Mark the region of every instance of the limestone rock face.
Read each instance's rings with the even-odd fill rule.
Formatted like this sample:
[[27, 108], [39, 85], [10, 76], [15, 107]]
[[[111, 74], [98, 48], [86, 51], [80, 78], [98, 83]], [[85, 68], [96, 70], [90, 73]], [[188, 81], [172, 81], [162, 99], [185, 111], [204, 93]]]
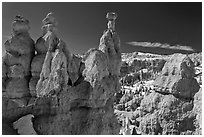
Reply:
[[193, 98], [194, 94], [199, 90], [199, 85], [195, 79], [194, 78], [195, 72], [193, 63], [188, 56], [180, 54], [175, 54], [166, 62], [162, 70], [161, 76], [160, 76], [155, 80], [154, 85], [158, 87], [162, 88], [161, 92], [166, 93], [171, 93], [171, 94], [185, 98]]
[[94, 51], [90, 51], [89, 56], [86, 58], [85, 63], [85, 68], [83, 72], [83, 75], [87, 76], [85, 78], [86, 80], [91, 82], [92, 83], [96, 81], [90, 81], [94, 78], [98, 80], [102, 80], [104, 77], [109, 75], [108, 64], [108, 59], [106, 55], [102, 52], [100, 50], [96, 50]]
[[[52, 91], [58, 93], [61, 89], [63, 84], [67, 84], [68, 79], [67, 68], [67, 63], [65, 55], [61, 51], [57, 50], [54, 55], [53, 59], [52, 60], [47, 60], [45, 59], [42, 70], [40, 79], [37, 84], [36, 88], [37, 92], [37, 96], [42, 96], [47, 95]], [[51, 66], [45, 66], [48, 65], [50, 63], [51, 62]], [[46, 73], [49, 71], [51, 73]], [[51, 61], [49, 62], [47, 61]]]

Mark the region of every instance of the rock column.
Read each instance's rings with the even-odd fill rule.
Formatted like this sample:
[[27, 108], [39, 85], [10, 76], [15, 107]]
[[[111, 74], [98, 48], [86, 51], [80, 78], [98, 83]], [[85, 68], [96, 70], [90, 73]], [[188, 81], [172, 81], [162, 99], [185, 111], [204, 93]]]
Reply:
[[110, 13], [107, 13], [106, 17], [108, 20], [108, 29], [104, 31], [104, 33], [101, 38], [100, 41], [99, 50], [100, 50], [105, 53], [108, 58], [109, 70], [110, 74], [114, 75], [118, 75], [120, 74], [121, 60], [121, 54], [120, 43], [120, 39], [118, 35], [115, 30], [115, 21], [117, 17], [117, 14], [113, 12], [108, 12]]
[[[36, 87], [37, 83], [40, 78], [40, 75], [43, 65], [46, 55], [47, 52], [49, 47], [50, 35], [52, 34], [53, 37], [57, 37], [55, 36], [57, 28], [57, 24], [58, 24], [56, 19], [55, 18], [53, 13], [49, 13], [42, 22], [43, 23], [42, 30], [42, 34], [43, 34], [36, 42], [35, 49], [37, 53], [33, 59], [32, 62], [31, 67], [32, 77], [29, 84], [30, 91], [32, 96], [36, 97], [37, 95], [36, 91]], [[58, 42], [58, 39], [57, 40]]]
[[40, 65], [40, 73], [38, 73], [38, 76], [39, 80], [37, 83], [36, 87], [36, 91], [37, 97], [53, 94], [57, 94], [61, 89], [63, 85], [68, 85], [68, 80], [72, 77], [69, 77], [68, 68], [71, 64], [73, 57], [65, 43], [60, 39], [57, 37], [56, 33], [57, 27], [56, 29], [57, 23], [57, 22], [53, 14], [54, 13], [49, 13], [43, 21], [43, 25], [42, 29], [43, 33], [43, 37], [39, 39], [36, 45], [36, 49], [39, 54], [44, 54], [45, 52], [45, 57]]
[[23, 17], [19, 15], [14, 18], [14, 20], [12, 24], [12, 34], [10, 39], [5, 42], [5, 46], [6, 52], [5, 56], [3, 57], [2, 66], [3, 70], [2, 72], [3, 96], [13, 100], [14, 101], [20, 102], [21, 106], [22, 106], [26, 105], [26, 101], [22, 101], [22, 98], [29, 97], [30, 95], [29, 91], [28, 82], [30, 78], [30, 71], [31, 61], [34, 55], [34, 42], [31, 38], [28, 32], [30, 28], [29, 23], [29, 21]]
[[[114, 95], [120, 88], [118, 72], [112, 68], [110, 64], [120, 70], [120, 66], [117, 64], [120, 60], [118, 52], [113, 48], [116, 53], [112, 58], [111, 53], [109, 57], [108, 52], [96, 49], [88, 51], [87, 56], [82, 59], [70, 53], [65, 43], [56, 36], [53, 16], [49, 13], [43, 21], [44, 27], [42, 27], [44, 31], [42, 39], [43, 44], [40, 46], [36, 43], [36, 49], [38, 54], [43, 54], [41, 48], [47, 49], [41, 68], [37, 71], [33, 69], [35, 65], [32, 64], [32, 76], [40, 76], [36, 86], [36, 101], [22, 108], [9, 109], [9, 108], [3, 110], [3, 118], [8, 120], [3, 123], [6, 123], [3, 129], [6, 130], [10, 123], [17, 120], [20, 116], [24, 116], [27, 114], [31, 114], [36, 117], [33, 120], [33, 127], [37, 134], [115, 134], [119, 133], [119, 126], [115, 115], [113, 106], [114, 102]], [[104, 36], [112, 39], [112, 43], [116, 43], [116, 45], [112, 44], [111, 46], [118, 46], [116, 40], [120, 41], [117, 36], [112, 37], [111, 31], [108, 31], [108, 36]], [[106, 48], [111, 44], [105, 38], [103, 41]], [[28, 120], [24, 118], [19, 120], [21, 121]], [[114, 31], [112, 35], [116, 35]], [[36, 60], [34, 57], [33, 62]], [[22, 128], [16, 128], [20, 130]], [[111, 61], [108, 59], [110, 57]]]

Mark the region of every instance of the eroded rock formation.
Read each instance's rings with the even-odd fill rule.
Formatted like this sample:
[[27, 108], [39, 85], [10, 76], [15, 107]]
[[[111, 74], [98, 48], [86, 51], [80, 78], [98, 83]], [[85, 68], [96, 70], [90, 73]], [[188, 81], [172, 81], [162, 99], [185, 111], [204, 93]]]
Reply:
[[108, 61], [109, 66], [108, 66], [110, 74], [117, 75], [121, 74], [120, 73], [121, 59], [120, 39], [118, 35], [115, 30], [115, 19], [117, 18], [117, 14], [113, 13], [107, 13], [106, 19], [107, 17], [108, 21], [108, 29], [104, 31], [104, 33], [100, 40], [99, 50], [100, 50], [106, 54]]
[[[193, 78], [195, 73], [194, 69], [194, 65], [188, 56], [180, 54], [175, 54], [166, 62], [163, 68], [160, 76], [154, 81], [154, 85], [157, 87], [156, 92], [152, 92], [141, 101], [141, 119], [137, 119], [141, 122], [139, 127], [142, 134], [160, 134], [164, 135], [173, 134], [200, 134], [200, 123], [196, 120], [200, 118], [200, 109], [197, 105], [199, 101], [196, 94], [198, 94], [199, 86], [196, 80]], [[197, 128], [196, 127], [195, 121], [197, 121]], [[199, 112], [199, 114], [196, 113]]]
[[126, 85], [131, 85], [139, 81], [144, 80], [144, 81], [154, 79], [158, 76], [160, 72], [161, 72], [164, 65], [169, 58], [169, 56], [163, 56], [155, 54], [145, 53], [138, 52], [135, 52], [131, 53], [122, 53], [122, 63], [121, 67], [120, 72], [121, 81]]
[[[52, 43], [51, 42], [58, 39], [56, 39], [57, 23], [56, 19], [55, 18], [53, 13], [49, 13], [42, 22], [43, 23], [42, 30], [42, 36], [38, 39], [36, 43], [35, 48], [37, 54], [35, 56], [32, 61], [31, 67], [32, 77], [29, 84], [29, 87], [31, 91], [31, 95], [34, 97], [38, 96], [37, 95], [36, 88], [37, 83], [40, 78], [40, 74], [42, 69], [45, 58], [47, 57], [47, 59], [50, 58], [51, 55], [47, 53], [51, 53], [46, 51], [48, 51], [49, 44], [52, 44], [50, 47], [50, 48], [54, 48]], [[54, 49], [50, 49], [50, 51], [52, 50]], [[54, 42], [56, 43], [58, 41]], [[48, 72], [49, 74], [49, 69]]]
[[[118, 122], [114, 114], [113, 106], [114, 100], [114, 93], [120, 90], [119, 77], [120, 64], [121, 60], [120, 53], [114, 54], [113, 58], [105, 51], [99, 48], [101, 50], [95, 49], [89, 50], [86, 54], [86, 56], [82, 58], [70, 53], [67, 45], [62, 40], [58, 38], [55, 31], [56, 31], [57, 22], [52, 13], [49, 13], [43, 21], [43, 36], [38, 39], [35, 47], [37, 54], [34, 58], [31, 66], [32, 78], [30, 81], [31, 94], [36, 98], [31, 98], [28, 103], [29, 104], [20, 107], [10, 108], [8, 98], [3, 103], [3, 123], [8, 123], [3, 126], [4, 135], [9, 133], [4, 128], [11, 129], [10, 125], [24, 115], [31, 114], [34, 116], [33, 121], [33, 126], [37, 134], [118, 134], [119, 132]], [[112, 44], [112, 46], [118, 46], [117, 49], [120, 50], [119, 44], [120, 46], [119, 37], [113, 32], [109, 32], [108, 36], [105, 33], [105, 37], [109, 37], [111, 41], [104, 39], [104, 35], [102, 36], [103, 46], [107, 47]], [[35, 90], [35, 83], [37, 83], [36, 88], [36, 93]], [[114, 66], [115, 70], [109, 66]], [[114, 45], [114, 40], [117, 45]], [[110, 36], [114, 34], [114, 37]], [[116, 49], [113, 49], [114, 53]]]
[[183, 98], [192, 99], [194, 95], [199, 89], [200, 88], [199, 85], [194, 77], [195, 73], [194, 65], [190, 58], [186, 55], [178, 54], [174, 54], [166, 63], [164, 69], [163, 67], [162, 72], [160, 76], [155, 80], [154, 85], [159, 87], [162, 88], [161, 92], [165, 94], [173, 94], [174, 96], [178, 96]]
[[34, 55], [34, 42], [31, 38], [28, 32], [30, 28], [29, 23], [29, 21], [23, 17], [19, 15], [14, 18], [14, 20], [12, 24], [12, 34], [10, 39], [5, 42], [5, 46], [6, 52], [5, 56], [3, 56], [2, 65], [3, 70], [2, 73], [3, 94], [3, 96], [8, 98], [17, 99], [19, 100], [20, 98], [29, 97], [30, 95], [28, 84], [30, 77], [30, 75], [31, 61]]

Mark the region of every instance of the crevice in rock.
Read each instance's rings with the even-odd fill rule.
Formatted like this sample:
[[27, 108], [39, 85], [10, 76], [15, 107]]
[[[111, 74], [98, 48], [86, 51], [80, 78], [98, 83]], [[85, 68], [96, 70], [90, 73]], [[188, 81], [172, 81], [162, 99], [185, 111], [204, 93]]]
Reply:
[[74, 86], [76, 86], [80, 84], [84, 79], [84, 78], [81, 74], [79, 77], [73, 85]]
[[70, 78], [68, 78], [68, 85], [71, 86], [72, 86], [72, 82]]

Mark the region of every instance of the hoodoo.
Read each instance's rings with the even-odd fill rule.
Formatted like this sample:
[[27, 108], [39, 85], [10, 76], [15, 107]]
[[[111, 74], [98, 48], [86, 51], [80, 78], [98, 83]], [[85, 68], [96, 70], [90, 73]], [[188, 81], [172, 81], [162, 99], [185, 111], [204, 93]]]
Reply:
[[[103, 34], [102, 39], [103, 46], [107, 49], [111, 46], [113, 46], [113, 50], [116, 54], [110, 54], [105, 50], [104, 50], [99, 47], [100, 50], [96, 49], [92, 49], [87, 52], [84, 57], [77, 56], [71, 53], [64, 41], [59, 38], [56, 33], [57, 21], [53, 13], [49, 13], [43, 20], [42, 35], [36, 42], [35, 49], [36, 54], [32, 61], [31, 68], [32, 77], [29, 83], [32, 97], [26, 105], [13, 108], [10, 108], [10, 106], [7, 102], [3, 102], [3, 134], [18, 134], [11, 128], [13, 124], [20, 134], [59, 134], [119, 134], [119, 125], [115, 115], [113, 107], [114, 101], [114, 94], [120, 90], [119, 77], [120, 64], [121, 60], [120, 45], [120, 40], [116, 32], [111, 30], [113, 28], [110, 28]], [[29, 127], [25, 125], [21, 125], [26, 121], [30, 122]], [[26, 126], [29, 132], [23, 131], [21, 130]], [[26, 120], [28, 116], [32, 116], [32, 119]], [[107, 41], [106, 37], [111, 39], [111, 41]], [[112, 65], [115, 69], [111, 68]]]

